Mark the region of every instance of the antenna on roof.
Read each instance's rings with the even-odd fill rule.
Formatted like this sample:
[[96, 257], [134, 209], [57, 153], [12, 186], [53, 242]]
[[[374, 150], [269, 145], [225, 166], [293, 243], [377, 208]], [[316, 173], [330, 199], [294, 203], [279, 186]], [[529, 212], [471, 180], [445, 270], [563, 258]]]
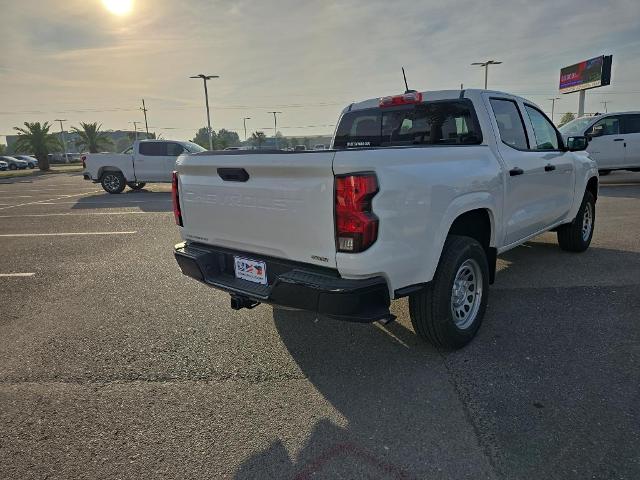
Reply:
[[406, 76], [404, 67], [402, 67], [402, 71], [405, 85], [406, 91], [405, 89], [405, 93], [413, 93], [417, 91], [409, 89]]

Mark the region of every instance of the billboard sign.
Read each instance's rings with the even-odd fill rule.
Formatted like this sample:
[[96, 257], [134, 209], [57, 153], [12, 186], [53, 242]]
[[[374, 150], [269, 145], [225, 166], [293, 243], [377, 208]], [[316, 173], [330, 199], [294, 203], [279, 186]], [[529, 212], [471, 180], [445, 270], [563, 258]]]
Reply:
[[560, 74], [559, 93], [567, 93], [594, 88], [610, 84], [612, 57], [603, 55], [569, 66], [562, 68]]

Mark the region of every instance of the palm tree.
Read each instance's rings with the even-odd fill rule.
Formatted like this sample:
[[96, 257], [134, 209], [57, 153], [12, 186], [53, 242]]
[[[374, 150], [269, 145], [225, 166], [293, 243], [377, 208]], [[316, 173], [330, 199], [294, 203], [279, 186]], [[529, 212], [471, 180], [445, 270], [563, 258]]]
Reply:
[[264, 132], [258, 131], [259, 132], [254, 132], [251, 137], [251, 139], [252, 143], [258, 147], [258, 149], [260, 149], [262, 145], [266, 140], [266, 136]]
[[47, 122], [42, 123], [38, 122], [24, 122], [25, 128], [17, 127], [13, 128], [19, 132], [18, 140], [15, 145], [15, 151], [22, 151], [34, 154], [38, 161], [39, 169], [45, 171], [49, 169], [48, 153], [61, 150], [61, 145], [57, 137], [49, 132], [51, 125]]
[[102, 150], [109, 149], [112, 145], [111, 140], [107, 137], [105, 133], [99, 131], [102, 125], [98, 125], [97, 122], [89, 123], [80, 122], [81, 129], [76, 127], [72, 127], [72, 131], [80, 137], [75, 143], [79, 148], [86, 149], [91, 153], [97, 153]]

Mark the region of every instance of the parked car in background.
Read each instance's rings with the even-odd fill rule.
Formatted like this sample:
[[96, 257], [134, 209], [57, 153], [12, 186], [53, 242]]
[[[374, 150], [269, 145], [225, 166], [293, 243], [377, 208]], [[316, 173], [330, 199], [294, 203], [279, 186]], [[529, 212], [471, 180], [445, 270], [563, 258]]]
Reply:
[[319, 313], [338, 319], [363, 322], [392, 320], [390, 300], [409, 296], [410, 317], [417, 334], [441, 347], [458, 348], [471, 341], [481, 324], [496, 271], [496, 256], [546, 231], [555, 231], [561, 249], [581, 253], [588, 248], [593, 235], [598, 191], [597, 164], [581, 151], [588, 145], [585, 136], [568, 137], [566, 141], [539, 107], [523, 98], [501, 92], [481, 90], [446, 91], [413, 92], [355, 103], [343, 110], [329, 151], [205, 152], [178, 158], [172, 187], [174, 215], [184, 242], [175, 246], [175, 256], [184, 274], [231, 294], [231, 309], [251, 308], [262, 302]]
[[83, 177], [96, 183], [101, 183], [103, 189], [109, 193], [116, 194], [121, 193], [127, 185], [134, 190], [138, 190], [144, 187], [147, 182], [171, 182], [172, 173], [175, 168], [176, 159], [183, 154], [203, 152], [205, 149], [194, 143], [186, 141], [160, 140], [142, 140], [136, 142], [121, 154], [106, 153], [84, 154], [81, 158], [84, 170]]
[[294, 147], [294, 151], [306, 151], [307, 149], [305, 145], [297, 145]]
[[26, 161], [28, 165], [28, 168], [33, 169], [38, 166], [38, 162], [36, 158], [31, 156], [25, 155], [14, 155], [14, 158], [16, 158], [20, 160]]
[[4, 171], [8, 170], [8, 163], [6, 161], [0, 160], [0, 171]]
[[586, 136], [590, 142], [586, 150], [596, 162], [601, 175], [605, 175], [614, 170], [624, 169], [634, 171], [640, 171], [640, 111], [609, 113], [588, 117], [581, 117], [566, 124], [559, 129], [565, 139], [570, 136]]
[[26, 161], [20, 160], [14, 157], [10, 156], [2, 156], [1, 155], [0, 160], [2, 160], [8, 164], [8, 170], [24, 169], [28, 168], [28, 165]]
[[327, 147], [323, 144], [317, 144], [314, 146], [314, 150], [325, 150], [326, 148]]

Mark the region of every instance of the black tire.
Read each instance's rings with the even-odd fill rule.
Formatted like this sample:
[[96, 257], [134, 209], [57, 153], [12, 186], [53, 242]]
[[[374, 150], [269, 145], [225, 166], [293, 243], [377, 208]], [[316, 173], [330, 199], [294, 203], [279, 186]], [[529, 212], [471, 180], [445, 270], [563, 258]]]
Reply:
[[31, 169], [34, 169], [35, 167], [35, 165], [34, 164], [30, 164], [27, 166]]
[[129, 182], [127, 185], [133, 190], [140, 190], [145, 187], [146, 183], [142, 182]]
[[600, 170], [599, 173], [600, 176], [606, 176], [610, 174], [611, 172], [611, 170]]
[[557, 233], [558, 241], [560, 248], [566, 251], [577, 252], [582, 252], [588, 249], [592, 239], [595, 225], [595, 200], [591, 192], [586, 191], [580, 207], [575, 219], [570, 223], [562, 225], [558, 228]]
[[10, 170], [17, 170], [17, 166], [14, 164], [10, 164], [9, 167]]
[[102, 174], [101, 181], [101, 185], [105, 191], [111, 194], [118, 194], [122, 192], [126, 187], [126, 183], [124, 177], [121, 172], [113, 171], [108, 171]]
[[[487, 305], [489, 284], [489, 268], [485, 250], [476, 239], [464, 236], [450, 235], [446, 240], [433, 280], [419, 292], [411, 295], [409, 299], [410, 315], [414, 329], [419, 336], [431, 342], [434, 346], [455, 349], [463, 347], [474, 338], [482, 322]], [[455, 293], [454, 282], [464, 270], [463, 264], [475, 265], [472, 270], [476, 270], [475, 285], [482, 286], [480, 291], [477, 287], [469, 291], [470, 286], [466, 286], [467, 291]], [[460, 307], [454, 306], [456, 298], [462, 293], [462, 299], [473, 297], [473, 302], [467, 313], [472, 313], [466, 321], [458, 316], [467, 303]]]

